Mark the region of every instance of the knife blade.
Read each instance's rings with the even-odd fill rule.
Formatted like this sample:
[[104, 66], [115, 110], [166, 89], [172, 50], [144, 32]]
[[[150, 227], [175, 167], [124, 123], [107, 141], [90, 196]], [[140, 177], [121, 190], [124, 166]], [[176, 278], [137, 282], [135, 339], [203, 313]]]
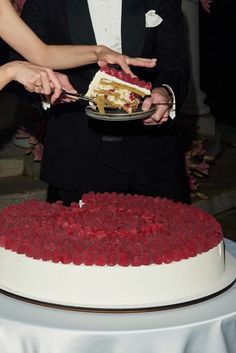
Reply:
[[94, 99], [90, 97], [83, 95], [85, 94], [77, 93], [72, 93], [65, 91], [67, 90], [62, 90], [62, 91], [61, 95], [66, 96], [69, 98], [71, 97], [76, 99], [77, 100], [81, 100], [79, 99], [91, 102], [94, 102]]

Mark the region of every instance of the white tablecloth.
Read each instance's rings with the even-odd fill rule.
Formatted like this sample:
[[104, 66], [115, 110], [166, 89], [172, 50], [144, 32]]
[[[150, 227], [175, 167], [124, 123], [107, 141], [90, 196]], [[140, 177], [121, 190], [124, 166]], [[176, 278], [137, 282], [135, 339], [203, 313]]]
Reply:
[[[141, 313], [132, 313], [118, 314], [75, 312], [49, 308], [23, 302], [0, 294], [0, 353], [201, 353], [236, 353], [236, 283], [234, 286], [215, 298], [193, 305], [169, 310]], [[226, 248], [236, 259], [236, 243], [226, 240]]]

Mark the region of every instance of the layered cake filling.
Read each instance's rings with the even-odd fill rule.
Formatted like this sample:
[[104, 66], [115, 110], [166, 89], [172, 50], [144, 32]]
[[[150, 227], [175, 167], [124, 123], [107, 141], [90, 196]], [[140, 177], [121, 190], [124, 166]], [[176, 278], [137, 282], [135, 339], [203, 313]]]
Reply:
[[95, 103], [94, 108], [98, 109], [100, 113], [105, 113], [105, 108], [120, 109], [127, 113], [131, 113], [136, 111], [141, 101], [145, 96], [149, 96], [151, 93], [151, 83], [140, 80], [136, 77], [132, 77], [120, 70], [106, 66], [104, 66], [97, 72], [90, 84], [88, 90], [86, 94], [89, 98], [94, 98]]
[[114, 308], [153, 305], [186, 298], [209, 288], [220, 280], [224, 272], [224, 253], [222, 232], [219, 224], [212, 216], [197, 208], [157, 197], [134, 196], [111, 193], [98, 194], [90, 193], [83, 196], [83, 202], [65, 208], [60, 202], [53, 204], [34, 200], [7, 207], [0, 212], [0, 288], [25, 297], [47, 302], [74, 306]]

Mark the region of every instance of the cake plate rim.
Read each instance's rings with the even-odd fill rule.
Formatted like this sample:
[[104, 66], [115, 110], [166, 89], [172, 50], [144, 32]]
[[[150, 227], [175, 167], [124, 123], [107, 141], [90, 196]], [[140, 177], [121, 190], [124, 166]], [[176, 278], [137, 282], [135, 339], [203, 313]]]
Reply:
[[152, 106], [149, 110], [143, 111], [142, 111], [140, 107], [139, 110], [135, 112], [131, 113], [126, 113], [121, 110], [117, 109], [116, 109], [114, 113], [106, 113], [104, 114], [94, 110], [89, 106], [88, 105], [85, 109], [85, 111], [86, 115], [97, 120], [110, 121], [118, 121], [116, 122], [122, 121], [126, 121], [139, 120], [147, 118], [151, 116], [156, 110], [156, 106]]

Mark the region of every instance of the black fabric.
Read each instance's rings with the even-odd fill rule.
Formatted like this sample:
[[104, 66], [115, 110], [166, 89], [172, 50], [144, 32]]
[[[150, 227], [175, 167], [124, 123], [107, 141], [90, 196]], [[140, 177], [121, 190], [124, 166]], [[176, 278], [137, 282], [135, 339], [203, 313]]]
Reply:
[[136, 194], [140, 194], [148, 196], [161, 196], [173, 199], [175, 201], [181, 201], [185, 203], [190, 203], [189, 194], [187, 184], [187, 179], [185, 175], [184, 169], [180, 170], [174, 177], [159, 183], [149, 177], [145, 170], [140, 164], [126, 140], [118, 142], [102, 142], [99, 148], [97, 155], [84, 183], [78, 188], [72, 190], [56, 189], [50, 189], [50, 194], [48, 198], [49, 203], [59, 199], [63, 201], [64, 205], [69, 206], [71, 202], [77, 202], [81, 199], [83, 194], [92, 190], [95, 192], [111, 192]]
[[235, 34], [236, 4], [234, 0], [214, 0], [211, 5], [211, 14], [206, 13], [200, 6], [200, 82], [202, 90], [206, 93], [206, 104], [210, 107], [211, 112], [218, 122], [236, 126], [236, 109], [233, 103], [235, 99], [236, 59], [236, 53], [233, 49], [235, 46]]

